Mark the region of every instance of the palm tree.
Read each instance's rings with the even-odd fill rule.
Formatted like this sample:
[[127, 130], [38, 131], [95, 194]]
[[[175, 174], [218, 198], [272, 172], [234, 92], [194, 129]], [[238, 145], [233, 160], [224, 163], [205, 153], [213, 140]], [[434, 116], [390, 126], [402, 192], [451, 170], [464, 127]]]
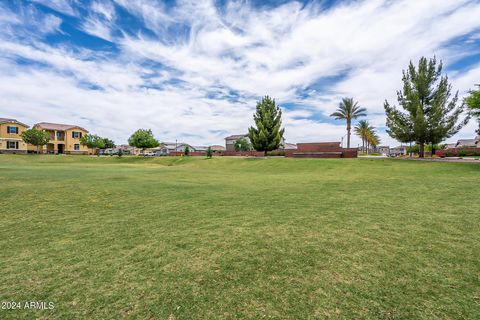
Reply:
[[347, 124], [347, 148], [350, 148], [351, 124], [352, 120], [362, 116], [366, 116], [366, 109], [359, 106], [358, 102], [354, 102], [353, 98], [343, 98], [341, 103], [339, 105], [336, 112], [332, 113], [330, 116], [335, 118], [337, 120], [346, 120]]
[[354, 128], [354, 132], [357, 136], [361, 138], [362, 142], [362, 152], [365, 152], [366, 142], [369, 130], [372, 128], [367, 120], [360, 120], [358, 124]]
[[366, 138], [367, 148], [367, 154], [369, 151], [371, 146], [373, 146], [375, 148], [380, 143], [380, 139], [378, 135], [375, 131], [375, 128], [371, 127], [370, 127], [367, 132]]

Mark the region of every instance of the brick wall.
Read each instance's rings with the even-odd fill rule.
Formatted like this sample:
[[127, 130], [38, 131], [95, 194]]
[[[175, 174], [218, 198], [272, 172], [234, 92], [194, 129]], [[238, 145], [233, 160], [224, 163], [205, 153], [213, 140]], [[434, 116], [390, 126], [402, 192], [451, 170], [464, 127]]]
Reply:
[[285, 150], [285, 157], [306, 158], [356, 158], [358, 154], [356, 148], [342, 148], [339, 142], [326, 142], [322, 143], [297, 143], [297, 149], [291, 149]]
[[298, 143], [297, 146], [297, 152], [318, 152], [337, 151], [341, 151], [342, 149], [340, 146], [340, 142], [326, 142], [322, 143]]

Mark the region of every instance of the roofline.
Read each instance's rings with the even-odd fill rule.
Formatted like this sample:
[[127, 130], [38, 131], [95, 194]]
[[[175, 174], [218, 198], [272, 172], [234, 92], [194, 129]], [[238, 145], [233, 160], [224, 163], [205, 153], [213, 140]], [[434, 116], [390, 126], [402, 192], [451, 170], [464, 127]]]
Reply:
[[231, 137], [248, 137], [249, 134], [247, 132], [246, 134], [242, 135], [244, 134], [232, 135], [228, 136], [224, 138], [225, 140], [228, 139], [234, 139]]
[[[49, 124], [60, 125], [67, 126], [71, 126], [71, 127], [61, 130], [56, 130], [58, 131], [64, 131], [77, 128], [78, 129], [80, 129], [88, 133], [89, 131], [86, 129], [82, 127], [76, 125], [72, 125], [56, 123], [47, 123]], [[39, 122], [41, 123], [37, 123], [32, 127], [38, 127], [36, 126], [42, 127], [41, 124], [45, 122]], [[48, 130], [54, 130], [56, 129], [45, 129]]]
[[29, 126], [15, 119], [11, 119], [3, 118], [6, 120], [0, 120], [0, 123], [13, 123], [21, 125], [27, 127], [25, 128], [29, 128]]

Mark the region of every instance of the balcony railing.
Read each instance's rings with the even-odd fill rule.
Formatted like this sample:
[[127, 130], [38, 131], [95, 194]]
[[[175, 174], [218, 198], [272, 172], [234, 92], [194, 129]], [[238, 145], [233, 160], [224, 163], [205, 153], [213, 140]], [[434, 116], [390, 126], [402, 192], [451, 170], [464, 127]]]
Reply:
[[63, 135], [58, 135], [58, 133], [55, 140], [55, 136], [56, 135], [52, 134], [50, 136], [50, 141], [64, 141], [65, 139], [65, 135], [61, 134]]

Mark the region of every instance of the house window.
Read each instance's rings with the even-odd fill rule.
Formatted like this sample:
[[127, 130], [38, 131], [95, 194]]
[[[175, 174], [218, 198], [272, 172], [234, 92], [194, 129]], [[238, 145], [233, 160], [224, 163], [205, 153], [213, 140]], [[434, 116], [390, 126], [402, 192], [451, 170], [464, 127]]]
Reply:
[[18, 142], [14, 141], [7, 141], [7, 149], [18, 149], [18, 144], [19, 146]]
[[80, 144], [74, 144], [74, 149], [75, 151], [79, 151], [80, 149]]
[[7, 126], [7, 133], [12, 134], [18, 134], [18, 127], [14, 126]]
[[82, 132], [80, 132], [72, 131], [72, 138], [78, 139], [82, 138]]

